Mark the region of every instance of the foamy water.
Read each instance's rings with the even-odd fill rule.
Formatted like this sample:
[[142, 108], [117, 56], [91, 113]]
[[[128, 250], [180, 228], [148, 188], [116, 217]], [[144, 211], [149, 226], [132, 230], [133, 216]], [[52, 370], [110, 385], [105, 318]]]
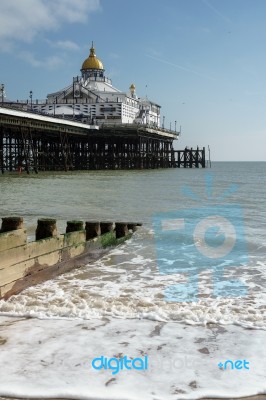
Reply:
[[241, 279], [248, 287], [248, 295], [242, 298], [213, 298], [213, 275], [211, 269], [200, 273], [198, 302], [166, 302], [164, 296], [164, 291], [169, 285], [185, 283], [186, 278], [183, 274], [162, 275], [158, 269], [153, 247], [154, 243], [152, 230], [148, 231], [144, 228], [140, 231], [128, 242], [111, 251], [101, 259], [88, 266], [80, 268], [65, 274], [51, 281], [27, 289], [20, 294], [11, 298], [8, 302], [0, 302], [1, 314], [19, 316], [27, 316], [43, 318], [80, 318], [84, 319], [99, 318], [107, 316], [121, 318], [143, 318], [161, 321], [176, 321], [194, 325], [205, 325], [209, 322], [223, 324], [234, 324], [249, 328], [266, 329], [266, 296], [261, 284], [265, 273], [265, 265], [258, 261], [245, 267], [241, 267]]
[[[171, 257], [163, 261], [169, 264], [170, 274], [163, 274], [158, 257], [156, 235], [151, 221], [157, 213], [200, 207], [208, 201], [203, 170], [135, 171], [110, 171], [64, 174], [46, 174], [38, 176], [6, 177], [0, 183], [2, 196], [0, 210], [3, 215], [15, 213], [24, 216], [30, 227], [29, 234], [31, 238], [37, 217], [50, 215], [57, 218], [59, 227], [62, 232], [66, 220], [71, 218], [143, 221], [144, 225], [129, 241], [111, 251], [98, 261], [26, 290], [5, 302], [0, 300], [1, 328], [0, 338], [11, 337], [8, 343], [1, 346], [0, 359], [7, 367], [0, 389], [0, 395], [76, 397], [87, 399], [150, 399], [157, 400], [195, 398], [206, 396], [245, 396], [265, 392], [266, 360], [263, 352], [266, 335], [266, 249], [265, 232], [266, 176], [264, 163], [217, 163], [213, 167], [214, 179], [212, 198], [217, 198], [228, 189], [231, 183], [239, 185], [238, 190], [224, 200], [242, 208], [248, 261], [232, 269], [229, 258], [225, 260], [223, 280], [238, 279], [248, 288], [245, 296], [232, 297], [214, 297], [215, 277], [213, 267], [198, 268], [198, 261], [193, 255], [191, 245], [184, 243], [181, 251], [189, 260], [191, 271], [197, 275], [199, 287], [196, 301], [168, 302], [163, 294], [169, 286], [187, 284], [186, 272], [171, 273]], [[105, 355], [126, 354], [125, 351], [134, 357], [146, 353], [151, 359], [151, 368], [147, 374], [123, 374], [106, 386], [110, 377], [105, 370], [97, 375], [91, 369], [89, 360], [100, 353]], [[221, 360], [231, 358], [248, 359], [252, 364], [250, 371], [220, 371], [217, 365]], [[183, 186], [188, 184], [201, 201], [197, 203], [190, 197], [184, 199]], [[20, 205], [14, 194], [20, 190]], [[7, 357], [12, 353], [17, 365]], [[159, 380], [156, 368], [157, 363], [161, 372]], [[95, 382], [93, 391], [90, 382]]]
[[[240, 327], [232, 326], [222, 327], [215, 324], [209, 324], [205, 327], [197, 327], [171, 322], [156, 322], [145, 319], [119, 319], [109, 318], [85, 320], [63, 320], [51, 319], [47, 320], [0, 317], [1, 363], [4, 367], [1, 371], [0, 392], [1, 396], [43, 398], [71, 398], [93, 400], [170, 400], [193, 399], [205, 397], [227, 397], [246, 396], [259, 393], [266, 393], [265, 376], [266, 372], [265, 363], [266, 351], [263, 345], [265, 341], [265, 331], [257, 330], [247, 332]], [[90, 364], [95, 357], [142, 357], [145, 353], [148, 357], [148, 371], [121, 370], [116, 376], [109, 370], [95, 371]], [[250, 370], [223, 370], [217, 365], [229, 358], [233, 360], [246, 359], [249, 363]]]

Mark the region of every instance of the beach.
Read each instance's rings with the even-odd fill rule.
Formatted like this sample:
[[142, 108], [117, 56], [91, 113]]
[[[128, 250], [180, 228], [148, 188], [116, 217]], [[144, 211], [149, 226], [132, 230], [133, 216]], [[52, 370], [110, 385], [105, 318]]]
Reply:
[[[179, 253], [190, 262], [192, 275], [199, 279], [197, 298], [192, 301], [166, 301], [165, 294], [168, 287], [187, 283], [183, 271], [164, 271], [160, 267], [153, 217], [170, 211], [179, 212], [189, 207], [199, 213], [203, 205], [188, 197], [184, 203], [182, 188], [189, 185], [205, 203], [209, 201], [206, 192], [206, 174], [203, 170], [191, 171], [111, 171], [63, 174], [55, 173], [32, 176], [6, 176], [2, 181], [2, 195], [1, 214], [6, 215], [7, 211], [24, 216], [30, 241], [34, 233], [36, 217], [56, 217], [61, 233], [67, 220], [72, 218], [108, 220], [139, 220], [144, 226], [127, 242], [110, 250], [101, 259], [31, 288], [0, 303], [0, 353], [1, 371], [0, 396], [15, 398], [64, 398], [91, 400], [173, 400], [209, 398], [235, 398], [266, 394], [265, 340], [266, 336], [265, 291], [265, 252], [263, 220], [266, 195], [263, 184], [257, 186], [256, 179], [265, 182], [264, 163], [233, 165], [219, 163], [212, 168], [213, 180], [212, 197], [221, 196], [232, 183], [239, 186], [238, 191], [230, 195], [229, 203], [243, 210], [242, 222], [245, 227], [245, 238], [249, 259], [235, 268], [231, 267], [232, 254], [224, 260], [224, 279], [238, 279], [248, 288], [246, 295], [230, 296], [214, 296], [215, 279], [211, 265], [204, 269], [190, 244], [183, 243]], [[122, 370], [115, 374], [109, 369], [96, 370], [92, 368], [92, 359], [101, 357], [134, 358], [148, 357], [148, 370]], [[242, 367], [222, 369], [219, 365], [227, 360], [241, 363]], [[74, 209], [70, 206], [73, 193], [78, 194], [78, 201]], [[20, 206], [15, 194], [20, 189]], [[58, 190], [63, 194], [61, 198], [57, 196]]]
[[[232, 398], [262, 393], [266, 390], [265, 381], [266, 372], [265, 365], [266, 349], [262, 344], [265, 340], [265, 331], [257, 330], [249, 331], [249, 335], [239, 327], [209, 324], [205, 327], [194, 327], [175, 323], [133, 319], [127, 320], [105, 318], [86, 321], [80, 319], [72, 320], [48, 320], [1, 317], [1, 365], [5, 366], [1, 372], [0, 394], [10, 397], [58, 398], [101, 399], [121, 399], [134, 400], [138, 399], [157, 400], [192, 399], [218, 397]], [[94, 370], [91, 365], [92, 359], [102, 355], [109, 357], [141, 357], [148, 354], [149, 366], [147, 371], [124, 370], [114, 375], [110, 370]], [[250, 362], [250, 370], [221, 370], [218, 366], [219, 361], [230, 358], [238, 360], [242, 356]]]

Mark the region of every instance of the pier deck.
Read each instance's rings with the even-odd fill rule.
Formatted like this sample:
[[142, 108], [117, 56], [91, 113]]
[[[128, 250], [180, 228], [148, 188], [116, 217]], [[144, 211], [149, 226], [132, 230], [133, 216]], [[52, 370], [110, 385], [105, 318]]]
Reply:
[[65, 119], [0, 107], [0, 168], [2, 172], [9, 171], [33, 171], [78, 170], [113, 169], [181, 168], [205, 167], [205, 148], [193, 150], [194, 149], [177, 150], [173, 149], [173, 141], [178, 138], [179, 133], [162, 128], [138, 124], [90, 125], [72, 120]]

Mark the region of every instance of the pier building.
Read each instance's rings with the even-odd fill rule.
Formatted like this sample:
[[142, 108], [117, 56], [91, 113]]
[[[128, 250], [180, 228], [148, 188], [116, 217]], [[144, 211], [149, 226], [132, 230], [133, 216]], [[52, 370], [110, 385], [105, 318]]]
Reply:
[[25, 170], [29, 173], [33, 169], [36, 173], [40, 170], [99, 169], [163, 168], [186, 167], [205, 167], [205, 149], [195, 149], [175, 150], [172, 143], [179, 138], [180, 132], [176, 132], [176, 121], [174, 130], [166, 129], [161, 118], [161, 107], [155, 102], [145, 98], [138, 97], [134, 83], [130, 84], [127, 92], [121, 91], [114, 87], [111, 80], [105, 76], [105, 70], [102, 62], [96, 55], [95, 47], [92, 42], [89, 55], [82, 63], [80, 76], [76, 76], [68, 86], [53, 93], [48, 94], [46, 100], [34, 100], [31, 90], [30, 95], [30, 100], [10, 101], [3, 101], [0, 110], [0, 167], [2, 171]]
[[99, 125], [106, 124], [117, 125], [126, 124], [139, 124], [157, 127], [161, 126], [160, 111], [160, 106], [156, 103], [151, 101], [147, 98], [141, 98], [137, 96], [134, 83], [130, 84], [128, 92], [124, 92], [119, 90], [113, 86], [111, 79], [105, 76], [105, 70], [102, 62], [97, 57], [93, 43], [89, 55], [84, 61], [81, 66], [81, 75], [74, 77], [72, 82], [66, 87], [48, 95], [45, 101], [32, 104], [32, 110], [54, 115], [65, 117], [73, 117], [82, 121]]

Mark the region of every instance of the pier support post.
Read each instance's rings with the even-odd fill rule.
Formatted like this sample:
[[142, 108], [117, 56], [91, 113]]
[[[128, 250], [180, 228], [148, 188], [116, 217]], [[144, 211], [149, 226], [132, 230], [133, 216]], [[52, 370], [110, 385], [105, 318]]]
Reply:
[[114, 231], [114, 223], [112, 222], [101, 222], [100, 225], [101, 230], [101, 234], [103, 234]]
[[205, 168], [206, 167], [205, 156], [205, 147], [203, 147], [202, 154], [202, 168]]
[[116, 234], [116, 238], [118, 238], [116, 239], [121, 238], [125, 236], [128, 235], [129, 232], [127, 223], [121, 222], [116, 222], [116, 226], [115, 228]]
[[2, 233], [20, 229], [23, 229], [23, 218], [21, 217], [3, 217], [2, 220], [2, 226], [0, 232]]
[[36, 231], [36, 240], [46, 239], [47, 238], [57, 236], [57, 232], [56, 219], [42, 218], [43, 219], [38, 219], [38, 223]]
[[85, 224], [86, 236], [86, 240], [92, 239], [96, 237], [101, 235], [101, 229], [100, 222], [91, 221], [87, 221]]
[[72, 220], [74, 221], [67, 221], [67, 224], [66, 233], [78, 231], [84, 230], [84, 226], [83, 221], [78, 221]]

